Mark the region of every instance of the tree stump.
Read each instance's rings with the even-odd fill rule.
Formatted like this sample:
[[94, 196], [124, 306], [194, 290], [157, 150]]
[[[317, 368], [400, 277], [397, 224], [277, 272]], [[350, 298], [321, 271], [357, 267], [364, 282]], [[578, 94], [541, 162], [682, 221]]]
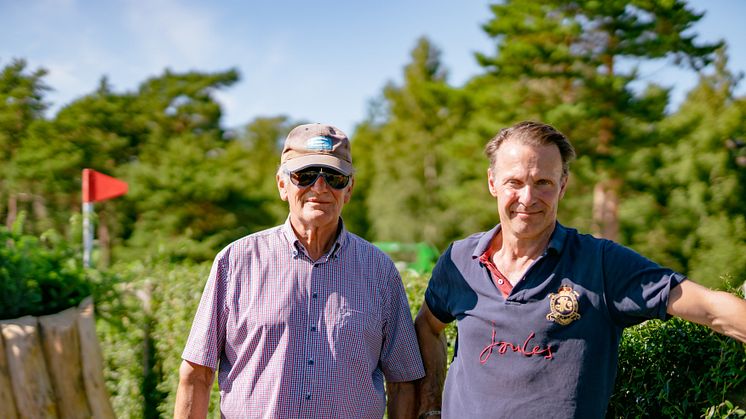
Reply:
[[81, 418], [116, 419], [105, 385], [103, 370], [103, 359], [96, 332], [92, 297], [87, 297], [79, 305], [56, 314], [38, 317], [27, 316], [16, 319], [0, 321], [0, 419], [56, 419], [77, 419]]
[[37, 318], [30, 316], [25, 316], [17, 319], [0, 322], [0, 326], [5, 345], [5, 351], [18, 417], [31, 419], [44, 418], [58, 418], [54, 393], [48, 374], [39, 335]]
[[103, 358], [96, 332], [94, 314], [94, 305], [91, 297], [87, 297], [79, 304], [79, 313], [77, 321], [79, 334], [82, 360], [84, 359], [82, 372], [90, 409], [92, 417], [99, 419], [116, 419], [105, 385], [103, 370]]
[[17, 414], [9, 372], [5, 354], [5, 347], [0, 333], [0, 417], [4, 418], [13, 419], [17, 419]]
[[77, 324], [78, 310], [74, 307], [55, 314], [39, 317], [43, 349], [50, 379], [56, 398], [58, 414], [61, 419], [83, 419], [91, 417], [82, 374], [82, 362]]

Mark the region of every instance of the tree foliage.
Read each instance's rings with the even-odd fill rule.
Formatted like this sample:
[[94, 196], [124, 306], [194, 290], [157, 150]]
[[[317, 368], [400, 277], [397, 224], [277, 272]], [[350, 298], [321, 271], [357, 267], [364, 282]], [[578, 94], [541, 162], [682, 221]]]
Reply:
[[676, 63], [685, 62], [698, 69], [709, 63], [719, 44], [699, 44], [689, 30], [703, 16], [688, 9], [683, 1], [644, 0], [640, 1], [555, 0], [538, 2], [527, 0], [512, 0], [491, 6], [494, 16], [483, 28], [498, 44], [496, 55], [479, 54], [478, 59], [485, 69], [499, 77], [521, 81], [530, 93], [522, 107], [539, 113], [541, 119], [557, 126], [571, 137], [580, 155], [588, 157], [592, 166], [594, 187], [592, 228], [594, 233], [613, 239], [618, 239], [618, 210], [620, 194], [623, 188], [623, 173], [629, 170], [628, 157], [632, 150], [648, 146], [655, 140], [654, 124], [662, 119], [667, 99], [665, 89], [652, 86], [639, 95], [632, 88], [632, 83], [638, 80], [638, 64], [647, 60], [670, 58]]
[[660, 137], [665, 140], [653, 147], [640, 150], [633, 155], [632, 162], [638, 169], [628, 175], [627, 180], [632, 191], [622, 208], [624, 230], [627, 241], [635, 248], [666, 265], [690, 274], [692, 278], [709, 286], [721, 287], [720, 276], [729, 275], [735, 278], [746, 278], [746, 214], [743, 209], [746, 205], [746, 166], [738, 164], [738, 150], [728, 149], [728, 144], [746, 136], [745, 118], [746, 102], [732, 96], [736, 80], [726, 69], [726, 57], [722, 54], [714, 74], [701, 77], [700, 82], [690, 93], [678, 111], [668, 117], [659, 125]]
[[450, 197], [465, 175], [460, 164], [452, 164], [454, 152], [460, 157], [470, 157], [473, 150], [464, 150], [452, 140], [464, 124], [470, 105], [462, 93], [447, 84], [445, 71], [440, 60], [440, 51], [424, 38], [419, 40], [411, 55], [412, 62], [405, 67], [402, 87], [391, 83], [384, 88], [381, 106], [384, 111], [382, 124], [370, 119], [357, 133], [354, 140], [356, 164], [360, 168], [355, 193], [362, 192], [372, 235], [376, 238], [409, 242], [424, 242], [441, 245], [447, 243], [444, 239], [463, 232], [459, 227], [462, 219]]
[[23, 216], [21, 214], [11, 230], [0, 226], [0, 292], [0, 319], [11, 319], [27, 315], [41, 316], [55, 313], [76, 305], [92, 292], [92, 287], [77, 259], [77, 252], [60, 237], [52, 232], [39, 237], [22, 233]]

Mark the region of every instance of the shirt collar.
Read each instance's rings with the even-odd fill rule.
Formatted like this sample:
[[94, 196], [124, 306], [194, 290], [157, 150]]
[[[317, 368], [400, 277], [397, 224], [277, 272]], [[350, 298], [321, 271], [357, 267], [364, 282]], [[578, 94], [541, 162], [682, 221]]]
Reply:
[[556, 222], [555, 227], [547, 247], [547, 250], [554, 250], [557, 254], [561, 253], [564, 247], [567, 235], [567, 229], [558, 222]]
[[[558, 222], [555, 222], [555, 228], [551, 236], [547, 247], [547, 251], [552, 250], [559, 254], [563, 249], [568, 230]], [[501, 225], [497, 224], [496, 226], [482, 235], [477, 244], [472, 254], [472, 259], [477, 259], [487, 251], [490, 245], [492, 239], [501, 229]]]
[[490, 230], [484, 233], [478, 242], [472, 254], [472, 258], [476, 259], [486, 252], [489, 247], [493, 237], [501, 230], [500, 224], [498, 224]]
[[[336, 239], [331, 249], [327, 254], [329, 259], [336, 257], [341, 248], [349, 241], [349, 233], [341, 217], [340, 216]], [[293, 254], [296, 255], [299, 250], [305, 251], [304, 247], [296, 236], [291, 224], [290, 217], [289, 215], [282, 227], [282, 231], [288, 243], [290, 243], [293, 248]]]

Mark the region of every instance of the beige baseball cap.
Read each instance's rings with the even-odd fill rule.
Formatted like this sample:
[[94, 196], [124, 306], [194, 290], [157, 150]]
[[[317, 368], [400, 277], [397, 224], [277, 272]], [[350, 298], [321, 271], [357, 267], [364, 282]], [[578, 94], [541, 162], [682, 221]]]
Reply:
[[322, 166], [336, 170], [345, 175], [350, 175], [353, 171], [350, 143], [346, 134], [338, 128], [330, 125], [316, 123], [297, 126], [289, 133], [285, 141], [281, 157], [281, 163], [291, 172], [297, 171], [310, 166]]

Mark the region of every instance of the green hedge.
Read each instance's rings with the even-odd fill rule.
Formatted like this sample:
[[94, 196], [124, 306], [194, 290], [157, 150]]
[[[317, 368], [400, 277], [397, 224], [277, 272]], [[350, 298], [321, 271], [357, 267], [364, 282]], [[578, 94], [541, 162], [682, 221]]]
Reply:
[[746, 346], [736, 340], [716, 333], [706, 327], [674, 318], [666, 322], [652, 321], [625, 330], [620, 347], [619, 367], [614, 394], [611, 400], [607, 417], [629, 418], [648, 417], [667, 417], [671, 418], [698, 417], [709, 413], [711, 417], [745, 417], [745, 412], [736, 410], [734, 405], [746, 403]]

